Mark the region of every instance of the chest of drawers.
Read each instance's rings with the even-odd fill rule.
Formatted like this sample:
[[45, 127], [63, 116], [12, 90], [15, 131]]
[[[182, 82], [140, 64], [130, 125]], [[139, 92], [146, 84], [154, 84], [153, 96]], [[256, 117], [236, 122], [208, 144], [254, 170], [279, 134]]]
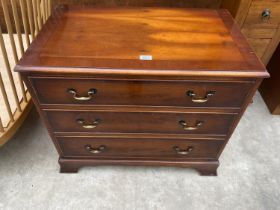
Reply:
[[22, 75], [60, 156], [59, 161], [61, 172], [77, 172], [80, 167], [107, 164], [192, 167], [204, 175], [215, 175], [219, 164], [218, 159], [262, 79], [269, 75], [249, 46], [228, 12], [224, 10], [189, 9], [135, 8], [104, 9], [60, 6], [55, 11], [15, 69]]

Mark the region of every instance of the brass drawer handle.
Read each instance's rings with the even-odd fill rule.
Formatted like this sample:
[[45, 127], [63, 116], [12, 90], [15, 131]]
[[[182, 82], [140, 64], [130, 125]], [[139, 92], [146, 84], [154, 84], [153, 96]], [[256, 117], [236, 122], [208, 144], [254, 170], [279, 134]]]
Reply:
[[89, 152], [93, 154], [98, 154], [104, 152], [104, 151], [106, 148], [106, 146], [102, 145], [97, 148], [92, 148], [91, 145], [85, 145], [85, 149]]
[[210, 97], [214, 96], [215, 92], [216, 91], [209, 91], [207, 92], [205, 97], [204, 98], [200, 97], [196, 97], [196, 94], [192, 91], [191, 90], [186, 93], [190, 98], [191, 96], [192, 102], [197, 103], [203, 103], [207, 102], [210, 98]]
[[94, 120], [91, 124], [86, 124], [84, 119], [77, 119], [76, 121], [77, 123], [82, 125], [83, 128], [88, 129], [93, 129], [97, 127], [97, 125], [102, 121], [98, 119]]
[[91, 99], [94, 94], [96, 94], [97, 90], [96, 92], [96, 89], [90, 89], [87, 94], [89, 95], [87, 96], [78, 96], [77, 91], [75, 89], [71, 88], [69, 90], [68, 88], [68, 93], [72, 94], [72, 95], [75, 100], [82, 101], [87, 101]]
[[194, 147], [190, 146], [189, 146], [185, 149], [181, 149], [177, 146], [174, 146], [173, 148], [177, 154], [183, 155], [187, 155], [194, 150]]
[[192, 130], [196, 130], [201, 126], [202, 126], [204, 122], [202, 121], [197, 121], [196, 125], [194, 126], [188, 126], [186, 122], [182, 120], [178, 122], [180, 123], [179, 124], [183, 127], [184, 130], [188, 130], [188, 131]]
[[268, 20], [270, 18], [271, 14], [271, 13], [270, 9], [264, 9], [261, 15], [263, 20], [265, 19]]

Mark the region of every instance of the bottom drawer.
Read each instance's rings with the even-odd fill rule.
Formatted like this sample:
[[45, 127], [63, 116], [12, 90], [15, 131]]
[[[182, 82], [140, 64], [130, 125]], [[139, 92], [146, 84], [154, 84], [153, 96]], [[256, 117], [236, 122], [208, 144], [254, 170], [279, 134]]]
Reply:
[[62, 150], [64, 157], [94, 157], [92, 158], [101, 157], [105, 158], [118, 157], [123, 157], [156, 158], [154, 157], [163, 158], [193, 158], [206, 159], [217, 158], [217, 155], [222, 147], [224, 141], [220, 140], [190, 139], [187, 140], [183, 139], [145, 139], [111, 138], [89, 137], [56, 137]]

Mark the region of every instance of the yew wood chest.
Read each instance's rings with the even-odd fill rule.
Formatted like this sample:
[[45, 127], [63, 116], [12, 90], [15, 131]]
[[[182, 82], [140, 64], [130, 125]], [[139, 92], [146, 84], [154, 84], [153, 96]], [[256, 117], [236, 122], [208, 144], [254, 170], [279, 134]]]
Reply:
[[59, 6], [54, 12], [23, 57], [15, 68], [22, 76], [59, 154], [59, 161], [61, 172], [77, 172], [80, 167], [106, 164], [119, 165], [173, 166], [194, 168], [204, 175], [215, 175], [219, 164], [218, 159], [263, 78], [269, 76], [264, 67], [250, 47], [229, 13], [225, 10], [194, 9], [132, 8], [100, 8]]

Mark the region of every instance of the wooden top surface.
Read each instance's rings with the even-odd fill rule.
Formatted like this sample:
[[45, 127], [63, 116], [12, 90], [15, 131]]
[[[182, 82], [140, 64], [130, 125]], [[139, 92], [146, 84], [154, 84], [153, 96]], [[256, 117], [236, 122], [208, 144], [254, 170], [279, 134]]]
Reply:
[[268, 75], [265, 68], [253, 52], [230, 15], [226, 10], [192, 9], [141, 8], [112, 8], [72, 7], [62, 6], [57, 8], [19, 63], [16, 67], [15, 71], [33, 71], [66, 72], [106, 74], [172, 75], [197, 76], [201, 75], [214, 76], [253, 77], [264, 77]]

